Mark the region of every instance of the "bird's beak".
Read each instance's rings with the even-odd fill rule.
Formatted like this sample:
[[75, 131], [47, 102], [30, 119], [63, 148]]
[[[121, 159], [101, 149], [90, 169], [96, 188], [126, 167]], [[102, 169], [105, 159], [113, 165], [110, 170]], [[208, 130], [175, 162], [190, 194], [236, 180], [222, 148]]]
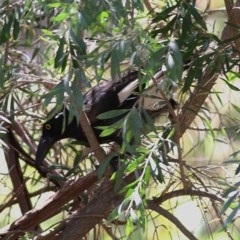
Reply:
[[52, 137], [48, 136], [49, 137], [41, 137], [37, 150], [36, 155], [36, 162], [35, 162], [37, 170], [38, 169], [40, 169], [40, 166], [45, 157], [51, 148], [54, 143], [54, 141]]

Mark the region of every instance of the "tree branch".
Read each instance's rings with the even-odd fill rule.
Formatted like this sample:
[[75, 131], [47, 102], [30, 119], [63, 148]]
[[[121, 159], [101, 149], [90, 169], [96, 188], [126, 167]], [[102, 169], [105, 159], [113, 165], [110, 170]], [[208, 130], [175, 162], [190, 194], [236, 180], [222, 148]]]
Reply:
[[163, 208], [159, 205], [157, 204], [153, 201], [148, 201], [148, 205], [149, 209], [150, 209], [158, 213], [158, 214], [163, 216], [176, 225], [177, 228], [190, 240], [197, 240], [197, 239], [182, 223], [172, 214], [168, 211]]
[[42, 222], [56, 214], [62, 209], [64, 205], [87, 189], [98, 181], [97, 175], [95, 170], [86, 176], [76, 180], [67, 182], [65, 186], [47, 200], [43, 205], [28, 212], [23, 216], [11, 224], [12, 225], [7, 226], [0, 230], [0, 236], [9, 236], [7, 235], [15, 236], [15, 231], [28, 231]]
[[[179, 117], [179, 121], [177, 129], [178, 136], [174, 136], [178, 139], [182, 137], [182, 136], [194, 120], [199, 111], [204, 103], [215, 83], [220, 73], [222, 65], [221, 61], [218, 58], [218, 56], [214, 56], [216, 57], [211, 61], [214, 63], [214, 72], [220, 72], [214, 75], [212, 73], [213, 65], [207, 67], [199, 85], [195, 87], [194, 91], [193, 91], [188, 100], [184, 105], [181, 113]], [[233, 14], [229, 13], [229, 24], [224, 27], [222, 36], [222, 40], [225, 40], [226, 36], [229, 40], [236, 35], [236, 30], [238, 33], [238, 27], [240, 27], [239, 9], [238, 6], [240, 6], [240, 0], [238, 0], [235, 5], [231, 10], [237, 11], [238, 14]], [[235, 45], [238, 50], [240, 49], [240, 45], [239, 41], [235, 41]], [[229, 7], [229, 0], [225, 0], [227, 6], [227, 2]], [[222, 46], [223, 49], [226, 46]], [[222, 49], [220, 47], [219, 51]], [[227, 31], [228, 35], [226, 35]]]
[[85, 135], [86, 135], [87, 139], [92, 150], [97, 158], [99, 162], [99, 163], [103, 162], [105, 158], [105, 154], [103, 150], [100, 146], [98, 141], [90, 124], [87, 116], [84, 111], [83, 113], [82, 111], [80, 118], [80, 123]]
[[[18, 201], [22, 214], [24, 214], [31, 209], [32, 209], [32, 205], [28, 195], [28, 193], [23, 177], [23, 173], [22, 173], [19, 161], [19, 157], [18, 153], [15, 149], [10, 147], [5, 153], [6, 158], [9, 171], [14, 190], [14, 193], [18, 200]], [[8, 131], [6, 135], [7, 140], [6, 142], [11, 146], [13, 143], [14, 139], [11, 131]]]

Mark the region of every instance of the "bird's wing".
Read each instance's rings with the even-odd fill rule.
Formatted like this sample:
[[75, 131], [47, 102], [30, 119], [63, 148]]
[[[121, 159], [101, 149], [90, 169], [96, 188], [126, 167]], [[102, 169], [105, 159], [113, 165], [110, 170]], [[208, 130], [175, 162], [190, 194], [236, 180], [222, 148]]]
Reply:
[[102, 82], [90, 90], [84, 95], [85, 111], [89, 119], [92, 124], [97, 120], [97, 116], [102, 113], [113, 110], [118, 109], [125, 100], [137, 89], [138, 85], [138, 70], [132, 70], [123, 75], [121, 78], [110, 81], [106, 81]]

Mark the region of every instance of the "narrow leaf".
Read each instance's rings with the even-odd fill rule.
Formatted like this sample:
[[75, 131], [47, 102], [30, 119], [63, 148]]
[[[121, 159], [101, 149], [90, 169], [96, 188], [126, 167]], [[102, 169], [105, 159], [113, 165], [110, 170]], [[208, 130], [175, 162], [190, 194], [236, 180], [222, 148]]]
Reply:
[[114, 110], [103, 113], [98, 115], [97, 118], [101, 120], [111, 119], [112, 118], [117, 117], [126, 113], [129, 112], [129, 109], [123, 109], [119, 110]]

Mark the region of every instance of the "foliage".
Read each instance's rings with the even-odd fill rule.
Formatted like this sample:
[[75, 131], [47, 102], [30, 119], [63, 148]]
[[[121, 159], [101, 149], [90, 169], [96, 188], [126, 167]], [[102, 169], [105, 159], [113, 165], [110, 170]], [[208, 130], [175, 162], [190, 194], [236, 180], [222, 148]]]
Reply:
[[[236, 67], [239, 63], [238, 33], [234, 35], [230, 32], [227, 36], [214, 33], [209, 29], [207, 16], [211, 14], [210, 9], [200, 10], [194, 1], [116, 1], [34, 0], [18, 1], [4, 0], [0, 7], [1, 18], [0, 23], [0, 145], [4, 152], [7, 171], [1, 174], [2, 185], [11, 191], [1, 195], [0, 214], [9, 218], [2, 218], [0, 223], [2, 227], [19, 219], [18, 223], [0, 231], [2, 236], [15, 237], [23, 235], [26, 239], [43, 234], [54, 239], [59, 234], [66, 239], [72, 231], [71, 239], [86, 237], [103, 240], [107, 236], [116, 239], [143, 237], [159, 239], [161, 229], [171, 229], [161, 216], [173, 223], [179, 231], [189, 239], [197, 239], [194, 234], [175, 217], [175, 211], [186, 201], [197, 203], [206, 222], [203, 228], [208, 230], [206, 237], [214, 237], [214, 231], [207, 223], [218, 218], [216, 229], [222, 231], [222, 235], [234, 240], [239, 209], [239, 180], [233, 181], [234, 172], [231, 179], [208, 170], [213, 164], [218, 170], [226, 158], [215, 162], [216, 157], [213, 152], [211, 162], [209, 153], [212, 145], [224, 144], [229, 147], [228, 151], [235, 152], [238, 141], [238, 118], [235, 112], [239, 112], [238, 101], [232, 102], [228, 110], [222, 111], [224, 105], [223, 94], [215, 85], [216, 82], [231, 93], [238, 94], [239, 88], [235, 80], [239, 77]], [[72, 140], [56, 144], [49, 154], [43, 173], [38, 173], [34, 165], [36, 148], [40, 135], [40, 126], [49, 111], [51, 116], [62, 109], [63, 105], [68, 105], [70, 112], [79, 119], [79, 112], [84, 111], [83, 95], [91, 87], [106, 79], [117, 79], [125, 70], [133, 67], [140, 69], [143, 74], [139, 79], [139, 87], [150, 86], [152, 79], [159, 90], [154, 94], [150, 92], [148, 97], [160, 102], [174, 96], [181, 106], [175, 111], [169, 107], [170, 117], [158, 117], [156, 125], [148, 113], [136, 107], [130, 110], [125, 117], [118, 122], [106, 128], [99, 126], [102, 130], [103, 137], [121, 128], [124, 140], [123, 145], [112, 153], [96, 168], [99, 159]], [[117, 171], [109, 176], [107, 172], [110, 160], [115, 157], [121, 163]], [[106, 119], [121, 115], [123, 112], [113, 111], [101, 114], [99, 118]], [[237, 28], [237, 22], [230, 22], [225, 28]], [[18, 217], [10, 218], [12, 211], [19, 209]], [[203, 165], [198, 167], [197, 158], [204, 158]], [[228, 163], [239, 164], [239, 159], [233, 158]], [[55, 221], [49, 218], [59, 213]], [[209, 207], [209, 212], [204, 211], [205, 207]], [[31, 221], [31, 225], [27, 225], [26, 220]], [[131, 144], [133, 138], [137, 144]], [[239, 174], [238, 166], [235, 173]], [[230, 227], [235, 230], [229, 232]]]

